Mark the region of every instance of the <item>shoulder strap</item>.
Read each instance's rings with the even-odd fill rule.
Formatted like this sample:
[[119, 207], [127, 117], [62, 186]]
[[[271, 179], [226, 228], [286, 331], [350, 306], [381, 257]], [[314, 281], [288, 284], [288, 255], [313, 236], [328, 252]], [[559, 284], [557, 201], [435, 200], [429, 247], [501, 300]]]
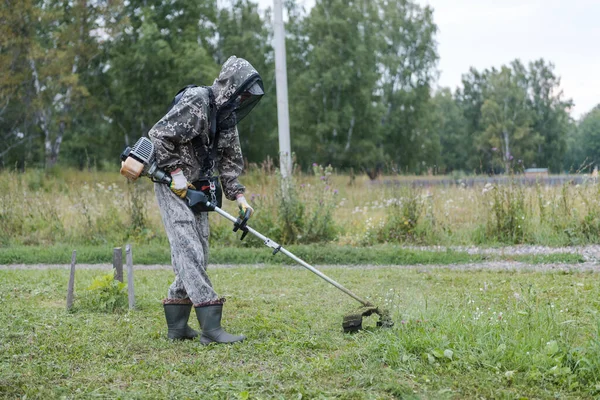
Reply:
[[192, 85], [188, 85], [178, 91], [173, 100], [171, 104], [168, 109], [169, 112], [181, 99], [182, 98], [185, 91], [190, 88], [197, 87], [197, 85], [190, 84]]
[[205, 157], [203, 170], [209, 175], [212, 175], [214, 167], [214, 163], [217, 158], [218, 148], [218, 144], [220, 132], [217, 128], [217, 113], [215, 97], [211, 87], [205, 87], [208, 91], [209, 95], [210, 123], [209, 129], [210, 131], [210, 144], [212, 145], [210, 153]]

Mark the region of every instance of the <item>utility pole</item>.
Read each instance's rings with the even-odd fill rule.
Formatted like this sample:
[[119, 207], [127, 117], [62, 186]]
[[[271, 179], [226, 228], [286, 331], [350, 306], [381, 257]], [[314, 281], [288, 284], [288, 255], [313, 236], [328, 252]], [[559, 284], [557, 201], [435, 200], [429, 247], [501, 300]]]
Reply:
[[285, 40], [285, 31], [283, 17], [283, 0], [274, 0], [274, 42], [277, 103], [280, 165], [280, 171], [284, 179], [290, 176], [292, 172], [291, 151], [289, 125], [288, 91]]

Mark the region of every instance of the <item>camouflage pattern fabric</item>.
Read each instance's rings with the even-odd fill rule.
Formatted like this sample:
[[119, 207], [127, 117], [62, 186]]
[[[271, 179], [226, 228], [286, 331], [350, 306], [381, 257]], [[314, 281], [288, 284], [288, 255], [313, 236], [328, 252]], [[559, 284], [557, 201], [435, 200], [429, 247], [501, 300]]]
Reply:
[[[181, 301], [189, 299], [195, 304], [199, 304], [218, 301], [219, 297], [215, 291], [207, 274], [209, 225], [207, 213], [194, 214], [184, 201], [172, 192], [168, 186], [163, 184], [155, 184], [155, 191], [163, 223], [170, 243], [172, 263], [176, 277], [169, 289], [167, 297], [168, 301]], [[208, 155], [213, 146], [210, 133], [211, 110], [208, 89], [201, 87], [194, 87], [186, 89], [179, 102], [149, 131], [149, 136], [155, 147], [155, 153], [159, 167], [169, 173], [180, 167], [189, 182], [195, 181], [202, 177], [211, 175], [213, 171], [201, 171], [204, 162], [195, 151], [192, 139], [198, 138], [204, 148], [201, 154]], [[238, 180], [243, 168], [243, 161], [237, 128], [235, 127], [220, 131], [217, 147], [216, 167], [219, 173], [225, 197], [230, 200], [235, 200], [236, 195], [244, 193], [245, 189]], [[211, 87], [214, 95], [217, 110], [228, 103], [236, 92], [250, 78], [257, 75], [257, 71], [245, 60], [231, 56], [224, 65], [220, 74]]]
[[[211, 148], [210, 137], [210, 110], [208, 89], [200, 87], [186, 89], [181, 99], [161, 120], [157, 122], [149, 132], [149, 136], [154, 145], [159, 168], [169, 172], [181, 168], [188, 181], [192, 182], [201, 177], [210, 175], [213, 171], [200, 171], [204, 160], [200, 160], [193, 147], [192, 140], [198, 136], [206, 151]], [[237, 128], [233, 128], [219, 132], [217, 166], [225, 196], [228, 200], [235, 200], [236, 195], [244, 193], [246, 188], [237, 180], [243, 169], [243, 161]], [[224, 106], [229, 102], [237, 90], [258, 74], [256, 70], [246, 60], [233, 56], [228, 59], [223, 66], [219, 76], [211, 87], [213, 91], [217, 108]], [[209, 154], [210, 150], [203, 153]]]
[[246, 60], [232, 56], [224, 64], [218, 77], [214, 82], [212, 87], [215, 97], [217, 108], [221, 108], [229, 103], [236, 91], [259, 73]]
[[172, 266], [176, 276], [168, 291], [167, 300], [182, 300], [189, 299], [195, 304], [199, 304], [214, 301], [219, 299], [206, 272], [207, 268], [209, 252], [209, 234], [208, 213], [194, 214], [184, 201], [172, 192], [167, 185], [156, 183], [155, 191], [163, 223], [170, 243]]

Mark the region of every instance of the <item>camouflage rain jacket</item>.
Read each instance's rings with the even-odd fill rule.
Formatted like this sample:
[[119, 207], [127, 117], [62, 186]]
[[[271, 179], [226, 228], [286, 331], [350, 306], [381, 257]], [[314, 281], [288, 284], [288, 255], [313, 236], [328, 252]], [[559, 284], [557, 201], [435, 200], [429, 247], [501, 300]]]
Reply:
[[[156, 157], [160, 168], [168, 172], [181, 168], [189, 182], [193, 182], [201, 177], [209, 175], [214, 171], [202, 171], [205, 156], [210, 154], [212, 146], [210, 131], [211, 111], [208, 88], [200, 87], [193, 87], [186, 90], [180, 100], [149, 132], [149, 136], [155, 147]], [[237, 128], [234, 127], [219, 131], [218, 149], [216, 162], [225, 197], [230, 200], [235, 200], [236, 195], [244, 193], [245, 187], [237, 180], [243, 169], [243, 160]], [[258, 76], [257, 72], [247, 60], [232, 56], [225, 62], [219, 75], [211, 87], [214, 95], [217, 110], [225, 107], [230, 101], [252, 78]], [[197, 154], [192, 141], [197, 137], [203, 148], [202, 154]]]

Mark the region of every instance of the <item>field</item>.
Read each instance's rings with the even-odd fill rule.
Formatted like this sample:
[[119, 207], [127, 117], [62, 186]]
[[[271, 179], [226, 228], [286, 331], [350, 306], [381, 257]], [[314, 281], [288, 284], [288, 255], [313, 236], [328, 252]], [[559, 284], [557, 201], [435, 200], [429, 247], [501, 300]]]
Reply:
[[137, 310], [106, 312], [91, 307], [85, 288], [100, 271], [86, 270], [77, 272], [75, 309], [70, 314], [63, 309], [68, 271], [61, 270], [0, 271], [0, 358], [0, 392], [6, 398], [96, 398], [342, 398], [346, 399], [433, 398], [591, 398], [600, 394], [599, 290], [595, 273], [458, 272], [421, 268], [328, 268], [326, 273], [391, 311], [396, 324], [392, 329], [374, 328], [375, 320], [367, 320], [368, 329], [352, 336], [341, 332], [342, 315], [356, 308], [356, 303], [301, 268], [242, 266], [211, 271], [218, 290], [227, 297], [224, 325], [233, 332], [247, 334], [246, 343], [228, 346], [202, 346], [196, 342], [168, 342], [160, 301], [172, 276], [171, 271], [138, 271], [136, 276]]
[[[600, 217], [597, 185], [592, 181], [555, 187], [508, 185], [429, 187], [394, 186], [336, 174], [316, 165], [314, 173], [295, 176], [296, 188], [286, 203], [278, 192], [278, 177], [265, 168], [252, 170], [243, 180], [257, 212], [252, 225], [313, 264], [334, 264], [323, 271], [362, 296], [391, 311], [396, 325], [390, 329], [376, 329], [374, 317], [367, 320], [367, 329], [355, 335], [341, 333], [341, 317], [359, 304], [303, 269], [295, 266], [251, 240], [240, 242], [229, 224], [211, 215], [211, 262], [229, 266], [213, 266], [210, 275], [218, 291], [227, 298], [224, 323], [231, 332], [247, 334], [247, 342], [230, 346], [202, 346], [197, 342], [168, 342], [161, 301], [174, 274], [168, 269], [168, 248], [149, 183], [126, 184], [115, 173], [62, 171], [46, 174], [36, 171], [0, 174], [0, 264], [69, 263], [71, 249], [78, 249], [78, 262], [92, 264], [77, 271], [75, 308], [64, 310], [68, 271], [64, 269], [0, 269], [0, 398], [201, 398], [216, 399], [325, 398], [358, 399], [416, 398], [422, 399], [501, 398], [594, 398], [600, 395], [600, 291], [597, 273], [579, 271], [595, 269]], [[95, 277], [107, 274], [93, 263], [110, 263], [112, 247], [133, 243], [137, 309], [126, 310], [126, 295], [115, 286], [90, 288]], [[487, 269], [492, 261], [514, 266], [524, 263], [535, 270]], [[521, 254], [520, 244], [537, 245], [533, 254]], [[164, 264], [157, 269], [144, 269], [141, 264]]]
[[[256, 210], [251, 226], [277, 241], [287, 244], [329, 243], [341, 246], [361, 247], [381, 244], [404, 245], [471, 245], [500, 246], [510, 244], [532, 244], [554, 246], [571, 246], [597, 243], [600, 238], [600, 188], [594, 179], [577, 176], [577, 184], [566, 183], [558, 186], [506, 184], [465, 187], [461, 185], [414, 188], [410, 185], [386, 184], [393, 180], [397, 183], [408, 182], [408, 177], [386, 177], [374, 182], [365, 177], [334, 174], [330, 169], [315, 165], [312, 173], [295, 174], [293, 190], [288, 198], [281, 195], [279, 177], [267, 166], [253, 168], [241, 180], [247, 187], [247, 197]], [[150, 181], [146, 179], [130, 185], [116, 172], [84, 172], [56, 170], [50, 173], [33, 170], [25, 173], [0, 172], [0, 246], [34, 245], [46, 248], [54, 245], [83, 246], [119, 246], [127, 243], [167, 245]], [[211, 246], [216, 247], [255, 247], [261, 244], [251, 238], [241, 243], [231, 231], [231, 224], [217, 215], [211, 215]], [[235, 214], [233, 202], [225, 201], [224, 209]]]

